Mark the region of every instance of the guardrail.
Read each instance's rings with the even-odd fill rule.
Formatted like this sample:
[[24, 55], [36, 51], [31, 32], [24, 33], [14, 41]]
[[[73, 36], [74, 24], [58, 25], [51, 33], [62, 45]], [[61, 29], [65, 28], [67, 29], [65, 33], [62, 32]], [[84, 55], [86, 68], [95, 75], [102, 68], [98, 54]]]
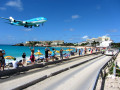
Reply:
[[97, 90], [96, 89], [100, 75], [102, 79], [101, 85], [99, 90], [104, 90], [104, 86], [105, 82], [106, 72], [107, 68], [111, 66], [111, 65], [115, 60], [119, 52], [117, 52], [105, 65], [101, 68], [97, 75], [96, 80], [93, 86], [93, 90]]

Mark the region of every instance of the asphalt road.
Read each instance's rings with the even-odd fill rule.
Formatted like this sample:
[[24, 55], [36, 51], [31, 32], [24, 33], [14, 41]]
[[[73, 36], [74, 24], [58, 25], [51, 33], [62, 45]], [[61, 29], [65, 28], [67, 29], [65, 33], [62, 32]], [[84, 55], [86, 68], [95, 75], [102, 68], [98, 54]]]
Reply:
[[105, 56], [104, 54], [104, 56], [97, 58], [91, 61], [86, 63], [74, 68], [59, 74], [55, 76], [49, 78], [43, 81], [29, 87], [24, 90], [34, 90], [32, 89], [37, 90], [92, 90], [94, 83], [96, 79], [97, 74], [101, 67], [109, 60], [110, 60], [111, 56]]

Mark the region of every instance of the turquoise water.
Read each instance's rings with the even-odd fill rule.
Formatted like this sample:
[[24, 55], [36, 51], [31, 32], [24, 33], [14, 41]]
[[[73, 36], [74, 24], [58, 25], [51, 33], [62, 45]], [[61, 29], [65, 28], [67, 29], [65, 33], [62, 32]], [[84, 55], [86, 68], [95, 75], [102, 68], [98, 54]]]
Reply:
[[[16, 57], [17, 60], [21, 60], [22, 59], [22, 55], [24, 51], [25, 52], [28, 59], [30, 56], [31, 52], [29, 47], [25, 46], [18, 46], [4, 45], [0, 45], [0, 49], [5, 50], [5, 54], [6, 52], [5, 56], [11, 56]], [[40, 50], [40, 51], [43, 55], [44, 57], [45, 52], [45, 48], [47, 47], [35, 47], [35, 51], [36, 53], [39, 48]], [[50, 50], [52, 50], [52, 48], [56, 48], [54, 49], [59, 50], [62, 48], [65, 50], [70, 48], [63, 47], [49, 47]], [[70, 52], [65, 52], [65, 51], [62, 53], [68, 53]], [[71, 49], [75, 50], [76, 49], [72, 48]], [[32, 46], [31, 49], [33, 48]], [[37, 56], [36, 55], [36, 57], [37, 57]]]

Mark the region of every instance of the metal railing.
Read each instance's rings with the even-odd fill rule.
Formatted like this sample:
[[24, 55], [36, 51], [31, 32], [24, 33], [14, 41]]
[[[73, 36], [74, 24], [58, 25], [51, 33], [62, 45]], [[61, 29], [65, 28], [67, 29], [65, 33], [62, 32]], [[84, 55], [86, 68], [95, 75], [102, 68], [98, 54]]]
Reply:
[[96, 78], [95, 82], [93, 86], [93, 90], [97, 90], [96, 89], [98, 82], [99, 78], [101, 77], [102, 80], [101, 85], [99, 90], [104, 90], [104, 86], [105, 82], [106, 72], [107, 68], [111, 66], [115, 60], [119, 52], [118, 52], [107, 62], [106, 63], [99, 71]]

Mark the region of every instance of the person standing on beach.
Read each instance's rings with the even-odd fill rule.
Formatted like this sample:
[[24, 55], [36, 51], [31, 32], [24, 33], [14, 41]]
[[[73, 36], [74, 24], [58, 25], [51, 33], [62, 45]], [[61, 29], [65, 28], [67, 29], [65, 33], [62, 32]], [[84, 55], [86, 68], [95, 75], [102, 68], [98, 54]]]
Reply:
[[36, 50], [39, 52], [40, 52], [40, 49]]
[[33, 53], [30, 57], [31, 63], [34, 64], [36, 63], [33, 61], [35, 61], [35, 57]]
[[81, 53], [81, 52], [80, 48], [79, 51], [79, 57]]
[[91, 48], [89, 48], [89, 53], [91, 50]]
[[52, 54], [52, 61], [54, 61], [55, 55], [55, 49], [53, 47], [52, 51], [53, 49]]
[[63, 60], [63, 49], [60, 49], [60, 59]]
[[26, 56], [25, 51], [22, 56], [23, 60], [23, 65], [26, 64]]
[[84, 57], [85, 52], [83, 47], [82, 50], [82, 54]]
[[91, 49], [91, 55], [93, 53], [93, 49]]
[[31, 54], [32, 55], [34, 55], [34, 45], [32, 50], [30, 46]]
[[46, 62], [48, 62], [48, 51], [50, 51], [49, 48], [46, 48], [45, 50], [45, 54]]
[[77, 53], [77, 47], [76, 49], [76, 55]]
[[30, 59], [32, 64], [36, 64], [34, 63], [35, 59], [34, 52], [34, 46], [32, 50], [30, 47], [31, 53]]
[[4, 71], [5, 59], [4, 60], [5, 50], [0, 49], [0, 72], [1, 70], [1, 64], [3, 67], [3, 71]]
[[84, 51], [86, 55], [87, 51], [86, 46], [84, 50]]

